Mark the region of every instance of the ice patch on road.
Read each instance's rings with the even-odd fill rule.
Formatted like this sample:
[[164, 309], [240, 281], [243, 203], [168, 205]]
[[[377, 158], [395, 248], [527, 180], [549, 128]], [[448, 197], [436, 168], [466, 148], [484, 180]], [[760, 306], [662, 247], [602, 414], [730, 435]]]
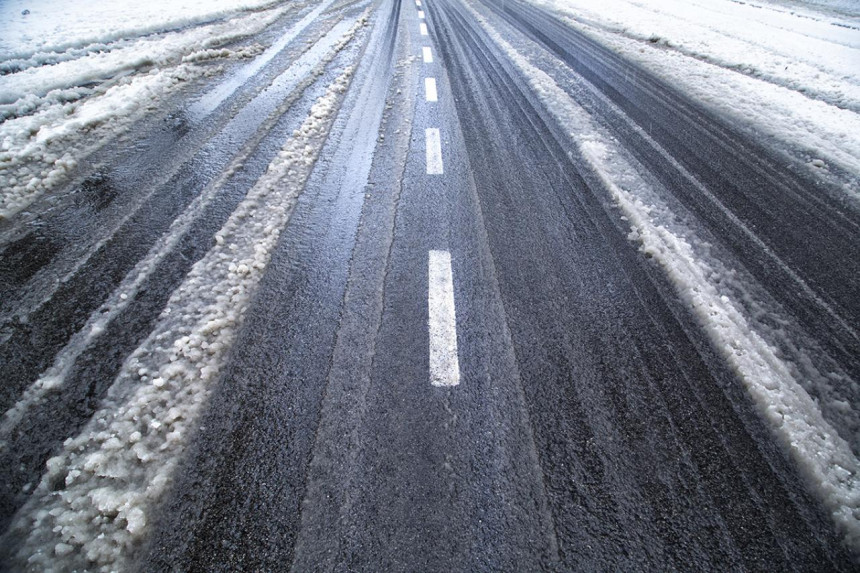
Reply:
[[244, 66], [210, 91], [205, 94], [200, 100], [190, 107], [189, 112], [198, 116], [204, 116], [212, 111], [241, 85], [245, 81], [258, 72], [324, 12], [330, 7], [334, 0], [325, 0], [319, 4], [311, 11], [287, 30], [267, 49], [250, 63]]
[[[66, 441], [62, 452], [48, 461], [46, 474], [26, 505], [17, 514], [4, 544], [20, 543], [14, 552], [13, 565], [21, 571], [126, 570], [147, 534], [149, 512], [168, 488], [177, 462], [186, 447], [189, 432], [216, 379], [252, 296], [300, 191], [312, 169], [354, 70], [348, 67], [313, 105], [308, 116], [216, 236], [212, 249], [194, 267], [180, 287], [173, 293], [152, 334], [127, 360], [100, 408], [79, 436]], [[365, 22], [362, 18], [351, 33]]]
[[[650, 210], [665, 210], [664, 206], [645, 205], [635, 194], [638, 185], [648, 185], [644, 181], [632, 182], [635, 171], [630, 165], [620, 171], [617, 150], [601, 141], [584, 141], [580, 148], [630, 222], [631, 238], [641, 244], [640, 250], [655, 259], [667, 273], [684, 302], [691, 308], [720, 354], [739, 376], [754, 403], [817, 496], [822, 501], [854, 553], [860, 553], [860, 465], [850, 446], [824, 418], [818, 404], [795, 378], [792, 366], [781, 359], [778, 352], [754, 330], [739, 306], [727, 296], [712, 282], [713, 271], [709, 265], [697, 257], [688, 241], [651, 220]], [[627, 186], [616, 182], [626, 179]]]
[[626, 157], [618, 142], [592, 121], [586, 110], [576, 104], [550, 76], [532, 65], [476, 12], [469, 8], [493, 40], [511, 59], [548, 110], [565, 129], [570, 139], [603, 182], [628, 220], [631, 230], [630, 238], [639, 242], [641, 250], [655, 259], [665, 271], [683, 300], [692, 310], [714, 345], [737, 374], [759, 411], [817, 496], [821, 500], [854, 553], [860, 555], [860, 463], [853, 453], [850, 446], [823, 417], [819, 407], [795, 377], [791, 366], [780, 358], [777, 351], [756, 332], [741, 310], [742, 306], [721, 292], [713, 280], [714, 274], [707, 262], [697, 257], [688, 241], [655, 222], [652, 211], [668, 211], [665, 205], [646, 205], [637, 195], [650, 186]]

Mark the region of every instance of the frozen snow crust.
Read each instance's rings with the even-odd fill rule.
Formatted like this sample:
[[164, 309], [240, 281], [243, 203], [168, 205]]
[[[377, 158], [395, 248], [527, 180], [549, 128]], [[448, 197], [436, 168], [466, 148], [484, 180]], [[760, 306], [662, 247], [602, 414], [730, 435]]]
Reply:
[[[218, 375], [253, 294], [295, 202], [313, 168], [354, 71], [349, 66], [311, 107], [309, 114], [215, 237], [212, 249], [194, 267], [180, 287], [173, 294], [150, 336], [127, 360], [98, 412], [79, 435], [66, 441], [62, 452], [48, 461], [47, 472], [26, 505], [18, 512], [8, 535], [22, 540], [12, 562], [22, 571], [114, 571], [127, 569], [145, 539], [149, 514], [171, 482], [172, 473], [187, 444], [187, 436]], [[333, 51], [340, 51], [367, 20], [363, 17], [347, 32]]]
[[[290, 9], [290, 5], [242, 14], [238, 7], [264, 5], [261, 1], [241, 3], [227, 11], [225, 1], [212, 2], [209, 10], [192, 17], [191, 4], [177, 2], [173, 10], [165, 9], [166, 3], [133, 3], [126, 1], [110, 5], [112, 10], [127, 7], [130, 15], [155, 7], [164, 8], [159, 18], [144, 19], [149, 30], [159, 32], [143, 37], [112, 42], [122, 30], [131, 33], [122, 23], [105, 19], [100, 34], [76, 32], [74, 16], [55, 25], [89, 41], [94, 37], [100, 43], [84, 47], [0, 62], [0, 97], [0, 218], [11, 217], [46, 191], [65, 181], [81, 159], [148, 113], [157, 112], [164, 98], [196, 78], [219, 73], [222, 69], [217, 63], [257, 55], [263, 47], [253, 45], [227, 49], [225, 45], [261, 31]], [[33, 17], [32, 13], [5, 20], [0, 15], [0, 37], [5, 44], [14, 40], [14, 20]], [[75, 8], [91, 16], [92, 8], [83, 8], [77, 0], [69, 3], [45, 2], [45, 6], [57, 4], [59, 13]], [[226, 20], [175, 31], [178, 25], [235, 14]], [[22, 2], [0, 3], [0, 12]], [[89, 17], [89, 25], [103, 20]], [[53, 37], [47, 32], [42, 45]], [[25, 55], [20, 43], [18, 53]]]

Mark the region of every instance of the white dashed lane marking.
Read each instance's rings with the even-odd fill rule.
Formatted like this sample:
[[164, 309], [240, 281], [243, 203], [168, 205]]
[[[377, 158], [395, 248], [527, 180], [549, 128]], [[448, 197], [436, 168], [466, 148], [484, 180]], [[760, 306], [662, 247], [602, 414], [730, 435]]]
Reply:
[[442, 159], [440, 133], [438, 128], [425, 128], [426, 152], [426, 170], [427, 174], [443, 174], [444, 172]]
[[426, 101], [430, 102], [434, 102], [438, 101], [436, 82], [435, 78], [431, 77], [427, 77], [425, 80], [425, 93]]
[[457, 344], [456, 319], [451, 258], [449, 251], [430, 250], [429, 255], [428, 307], [429, 313], [428, 325], [429, 331], [429, 368], [431, 385], [439, 387], [449, 387], [459, 385], [460, 377]]
[[[428, 289], [429, 369], [431, 385], [439, 387], [450, 387], [459, 385], [460, 377], [457, 344], [456, 319], [453, 284], [453, 277], [450, 252], [446, 251], [430, 250], [428, 263], [429, 277]], [[436, 128], [425, 128], [426, 173], [430, 175], [440, 175], [444, 173], [442, 156], [440, 130]], [[426, 102], [438, 102], [437, 86], [435, 77], [426, 77], [424, 81]], [[433, 58], [431, 47], [422, 47], [423, 63], [433, 63]], [[425, 14], [421, 8], [421, 0], [416, 0], [419, 19], [425, 19]], [[428, 29], [425, 22], [421, 22], [419, 29], [422, 36], [428, 36]]]

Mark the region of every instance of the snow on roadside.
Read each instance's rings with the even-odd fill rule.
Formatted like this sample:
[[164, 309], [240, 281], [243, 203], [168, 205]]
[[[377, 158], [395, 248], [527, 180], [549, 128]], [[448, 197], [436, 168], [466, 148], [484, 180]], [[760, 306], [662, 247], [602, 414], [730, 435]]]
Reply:
[[777, 5], [727, 0], [656, 0], [646, 3], [628, 0], [532, 0], [557, 10], [568, 24], [590, 36], [726, 116], [734, 119], [734, 123], [807, 162], [811, 171], [824, 175], [828, 164], [835, 164], [854, 176], [843, 185], [855, 198], [859, 196], [860, 158], [860, 64], [860, 18], [847, 20], [815, 13], [811, 7], [804, 13], [793, 12]]
[[[228, 55], [211, 49], [258, 32], [273, 22], [287, 10], [281, 8], [244, 16], [215, 24], [198, 27], [183, 31], [150, 36], [115, 48], [97, 52], [72, 60], [32, 68], [0, 77], [0, 115], [7, 117], [21, 116], [51, 101], [44, 97], [52, 91], [75, 88], [114, 77], [123, 72], [155, 67], [161, 68], [183, 62], [214, 59]], [[19, 102], [16, 106], [8, 105]]]
[[[135, 272], [151, 273], [153, 269], [148, 265], [164, 254], [160, 247], [165, 248], [187, 222], [202, 204], [218, 193], [224, 179], [229, 177], [245, 163], [244, 159], [253, 152], [257, 144], [295, 103], [295, 97], [303, 93], [308, 82], [315, 82], [343, 47], [345, 35], [355, 23], [355, 17], [337, 18], [337, 23], [313, 40], [309, 39], [299, 48], [301, 53], [269, 83], [266, 89], [256, 94], [229, 119], [220, 134], [215, 134], [210, 143], [216, 147], [228, 144], [234, 139], [227, 134], [245, 130], [255, 124], [257, 132], [245, 141], [245, 145], [235, 150], [232, 161], [221, 174], [201, 191], [179, 217], [174, 220], [166, 234], [159, 238], [148, 255], [138, 263]], [[187, 108], [186, 112], [195, 116], [195, 124], [205, 120], [217, 105], [210, 96], [216, 94], [217, 103], [239, 87], [267, 57], [267, 52], [234, 69], [222, 79], [205, 86], [199, 99]], [[87, 262], [111, 237], [113, 230], [126, 224], [135, 216], [136, 208], [155, 191], [155, 187], [148, 186], [135, 196], [130, 206], [109, 228], [94, 230], [93, 241], [73, 256], [65, 258], [64, 263], [52, 274], [67, 277], [81, 269]], [[29, 314], [62, 284], [48, 277], [48, 281], [39, 281], [20, 303], [18, 313], [22, 316]], [[74, 363], [78, 352], [88, 345], [79, 330], [56, 358], [62, 363], [66, 363], [66, 357]], [[277, 50], [283, 37], [293, 37], [306, 27], [302, 21], [290, 25], [287, 30], [280, 29], [281, 38], [271, 46]], [[30, 398], [39, 399], [40, 392], [33, 394], [27, 391], [15, 408], [31, 403]], [[116, 309], [112, 304], [97, 312], [107, 319]], [[7, 417], [0, 424], [0, 449], [5, 435]], [[53, 377], [61, 374], [53, 367], [60, 365], [56, 363], [43, 376]], [[153, 183], [156, 187], [168, 180], [162, 177]], [[123, 285], [132, 286], [127, 275]], [[318, 6], [327, 6], [331, 0], [327, 0]], [[85, 330], [94, 325], [90, 321]]]
[[[312, 169], [351, 78], [354, 68], [347, 68], [312, 106], [309, 115], [215, 237], [215, 245], [193, 268], [180, 287], [172, 295], [153, 332], [127, 360], [102, 405], [80, 435], [65, 442], [63, 451], [47, 463], [48, 471], [26, 505], [17, 513], [6, 542], [23, 539], [14, 556], [17, 568], [28, 571], [66, 571], [74, 568], [105, 571], [125, 570], [146, 536], [149, 510], [158, 503], [170, 482], [173, 470], [185, 448], [192, 425], [206, 399], [242, 321], [247, 306], [299, 194]], [[366, 21], [363, 17], [344, 38], [343, 46]]]
[[[174, 219], [169, 228], [126, 276], [115, 290], [90, 317], [86, 324], [74, 335], [56, 357], [53, 363], [24, 393], [15, 404], [0, 417], [0, 453], [10, 446], [9, 439], [32, 408], [37, 407], [49, 392], [65, 384], [82, 352], [91, 346], [97, 338], [101, 337], [108, 325], [124, 312], [141, 288], [152, 276], [166, 256], [176, 249], [190, 228], [199, 218], [214, 199], [220, 195], [225, 184], [245, 164], [256, 148], [256, 143], [252, 141], [238, 151], [224, 171], [201, 191], [181, 214]], [[282, 87], [291, 86], [283, 93], [292, 92], [309, 73], [314, 78], [319, 77], [327, 66], [341, 51], [353, 35], [354, 19], [347, 19], [339, 22], [310, 49], [293, 61], [280, 77], [293, 79], [283, 83]], [[258, 132], [258, 136], [267, 132], [294, 103], [289, 98], [280, 103]], [[296, 24], [271, 47], [280, 50], [285, 44], [284, 39], [294, 38], [304, 27], [301, 22]], [[238, 70], [238, 74], [245, 78], [250, 76], [249, 68], [256, 71], [264, 54]], [[326, 0], [317, 7], [324, 11], [332, 0]], [[309, 13], [311, 20], [320, 14], [315, 10]], [[281, 83], [281, 79], [275, 79], [270, 88]], [[221, 92], [219, 84], [214, 91]], [[241, 112], [234, 119], [243, 117]]]
[[831, 15], [839, 17], [855, 19], [860, 17], [860, 4], [855, 0], [758, 0], [758, 2], [766, 4], [788, 11], [799, 13], [801, 16], [815, 18], [820, 15]]
[[[258, 33], [277, 19], [287, 9], [277, 8], [269, 11], [240, 16], [228, 21], [141, 41], [111, 52], [94, 54], [75, 60], [28, 70], [0, 77], [0, 104], [0, 117], [10, 118], [0, 124], [0, 218], [9, 217], [64, 180], [81, 159], [100, 146], [106, 138], [117, 135], [145, 115], [159, 108], [160, 102], [178, 87], [201, 76], [218, 74], [223, 68], [204, 64], [209, 61], [252, 57], [261, 50], [255, 46], [234, 49], [216, 48], [228, 42]], [[105, 80], [94, 88], [87, 85], [95, 79]]]
[[[795, 369], [780, 358], [778, 351], [759, 335], [742, 310], [744, 306], [726, 295], [715, 281], [715, 274], [707, 261], [698, 257], [687, 238], [670, 230], [659, 222], [659, 213], [672, 212], [649, 192], [650, 184], [644, 180], [616, 140], [593, 121], [586, 110], [576, 104], [551, 77], [530, 63], [476, 12], [472, 12], [493, 40], [511, 59], [550, 113], [554, 116], [609, 191], [631, 226], [630, 239], [638, 242], [642, 251], [655, 259], [665, 271], [682, 299], [693, 312], [714, 345], [737, 374], [757, 408], [779, 442], [797, 465], [811, 489], [823, 503], [853, 552], [860, 555], [860, 461], [854, 455], [850, 446], [824, 418], [818, 406], [795, 377]], [[646, 204], [641, 197], [648, 195], [650, 204]]]
[[67, 50], [108, 43], [118, 40], [210, 22], [232, 16], [240, 12], [268, 7], [276, 4], [278, 0], [151, 0], [144, 2], [137, 0], [115, 0], [95, 4], [90, 0], [4, 0], [0, 5], [0, 60], [33, 59], [32, 64], [38, 65], [52, 61], [51, 57]]
[[630, 0], [601, 0], [599, 11], [590, 0], [545, 0], [563, 13], [623, 36], [679, 51], [688, 56], [703, 60], [817, 97], [829, 103], [860, 109], [860, 68], [857, 64], [860, 47], [860, 30], [834, 26], [831, 20], [814, 20], [778, 10], [722, 0], [659, 0], [644, 4]]

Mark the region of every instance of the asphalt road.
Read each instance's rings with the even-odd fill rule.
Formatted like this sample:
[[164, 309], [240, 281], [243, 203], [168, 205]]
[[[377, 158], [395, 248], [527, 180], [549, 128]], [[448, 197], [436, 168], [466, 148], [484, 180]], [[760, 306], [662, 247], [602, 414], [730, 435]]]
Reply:
[[[636, 249], [605, 185], [462, 0], [381, 0], [333, 6], [302, 33], [313, 42], [289, 47], [201, 118], [181, 98], [169, 104], [177, 111], [142, 126], [127, 144], [100, 152], [66, 195], [1, 228], [0, 354], [4, 361], [0, 405], [7, 410], [66, 347], [77, 344], [64, 384], [29, 409], [0, 448], [0, 525], [9, 526], [53, 452], [88, 423], [129, 354], [147, 337], [176, 286], [210, 248], [215, 234], [328, 83], [348, 64], [356, 72], [306, 187], [298, 199], [167, 494], [154, 511], [145, 545], [132, 549], [140, 571], [284, 571], [851, 570], [853, 565], [830, 520], [660, 267]], [[860, 380], [859, 213], [722, 119], [529, 3], [486, 0], [479, 6], [489, 22], [555, 59], [569, 95], [592, 114], [798, 325], [851, 379]], [[109, 320], [103, 335], [79, 344], [74, 336], [169, 227], [242, 154], [242, 164], [171, 245], [132, 302]], [[306, 45], [334, 43], [339, 25], [371, 5], [372, 16], [361, 42], [329, 59]], [[303, 53], [314, 73], [289, 75]]]

